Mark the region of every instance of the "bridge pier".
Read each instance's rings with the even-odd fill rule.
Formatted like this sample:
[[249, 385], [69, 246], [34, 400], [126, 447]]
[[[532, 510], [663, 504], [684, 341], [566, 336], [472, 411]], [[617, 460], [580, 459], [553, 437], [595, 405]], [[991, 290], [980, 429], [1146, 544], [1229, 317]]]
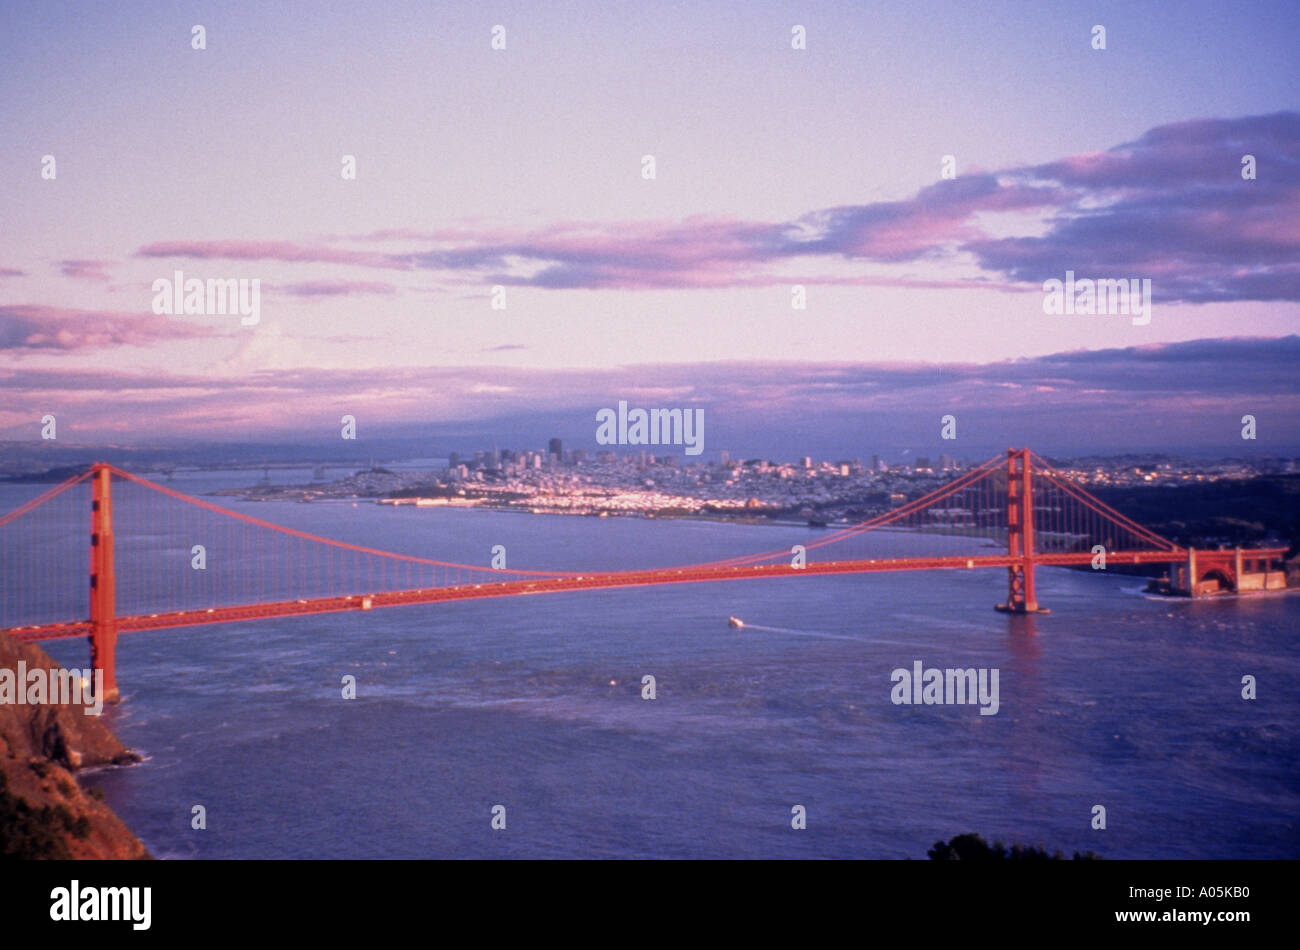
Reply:
[[93, 466], [90, 565], [90, 618], [92, 629], [90, 640], [90, 660], [92, 673], [102, 669], [103, 701], [113, 703], [121, 700], [115, 676], [115, 650], [117, 637], [111, 485], [111, 470], [107, 465], [97, 464]]
[[1004, 612], [1021, 613], [1044, 613], [1049, 611], [1039, 607], [1036, 597], [1034, 574], [1034, 564], [1031, 559], [1025, 562], [1008, 568], [1008, 576], [1009, 590], [1007, 603], [996, 605], [996, 609]]

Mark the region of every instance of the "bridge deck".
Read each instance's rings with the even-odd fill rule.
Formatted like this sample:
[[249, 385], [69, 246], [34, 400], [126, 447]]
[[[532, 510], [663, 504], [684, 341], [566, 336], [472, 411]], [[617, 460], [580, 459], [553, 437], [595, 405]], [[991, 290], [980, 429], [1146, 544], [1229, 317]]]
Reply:
[[[516, 581], [346, 595], [116, 617], [116, 627], [121, 633], [279, 617], [500, 597], [642, 586], [917, 570], [951, 570], [1005, 568], [1022, 563], [1023, 559], [1004, 554], [992, 555], [811, 562], [798, 569], [787, 563], [775, 564], [588, 573]], [[20, 640], [31, 641], [84, 637], [92, 634], [89, 620], [19, 627], [3, 631]], [[1176, 563], [1186, 559], [1186, 552], [1146, 551], [1108, 555], [1108, 564]], [[1032, 560], [1037, 566], [1073, 566], [1090, 564], [1094, 555], [1088, 552], [1037, 553]]]

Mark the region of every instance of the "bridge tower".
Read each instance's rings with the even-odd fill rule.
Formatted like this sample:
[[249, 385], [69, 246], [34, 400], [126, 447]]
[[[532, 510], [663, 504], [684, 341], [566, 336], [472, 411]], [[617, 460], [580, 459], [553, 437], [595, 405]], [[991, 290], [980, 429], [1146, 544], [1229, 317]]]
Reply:
[[1007, 603], [997, 605], [998, 610], [1013, 613], [1047, 613], [1046, 609], [1039, 607], [1036, 597], [1035, 582], [1032, 476], [1032, 465], [1029, 449], [1008, 449], [1007, 487], [1008, 497], [1007, 517], [1008, 533], [1008, 555], [1016, 561], [1008, 567], [1009, 591]]
[[98, 463], [92, 467], [92, 498], [90, 574], [91, 669], [102, 670], [104, 702], [119, 702], [120, 696], [115, 676], [115, 651], [117, 635], [115, 608], [115, 582], [111, 482], [112, 473], [109, 465]]

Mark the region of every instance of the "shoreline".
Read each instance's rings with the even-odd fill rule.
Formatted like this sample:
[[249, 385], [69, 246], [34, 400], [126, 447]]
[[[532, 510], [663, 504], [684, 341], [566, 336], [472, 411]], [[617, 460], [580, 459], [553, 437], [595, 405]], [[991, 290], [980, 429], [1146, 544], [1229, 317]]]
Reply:
[[[452, 502], [444, 498], [426, 498], [360, 495], [337, 497], [306, 498], [286, 496], [259, 496], [243, 490], [224, 489], [206, 493], [209, 497], [233, 497], [248, 503], [275, 502], [290, 502], [304, 504], [357, 504], [362, 502], [396, 508], [474, 510], [546, 516], [605, 518], [633, 518], [643, 520], [668, 520], [701, 521], [759, 526], [785, 526], [832, 530], [840, 530], [851, 527], [860, 522], [842, 519], [821, 523], [753, 512], [730, 514], [724, 512], [692, 513], [678, 509], [630, 510], [593, 509], [589, 510], [539, 509], [533, 505], [484, 502]], [[418, 501], [433, 502], [421, 505]]]

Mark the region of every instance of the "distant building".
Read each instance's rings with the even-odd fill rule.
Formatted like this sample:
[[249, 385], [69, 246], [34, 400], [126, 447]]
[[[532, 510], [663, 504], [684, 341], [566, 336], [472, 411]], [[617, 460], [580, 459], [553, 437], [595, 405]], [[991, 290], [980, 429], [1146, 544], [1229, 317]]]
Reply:
[[812, 468], [812, 459], [808, 456], [804, 456], [801, 460], [801, 465], [803, 469], [808, 470]]
[[730, 456], [728, 451], [724, 450], [720, 454], [720, 463], [722, 466], [726, 466], [730, 464]]
[[563, 459], [562, 440], [559, 438], [550, 438], [548, 446], [548, 454], [555, 456], [559, 459]]

